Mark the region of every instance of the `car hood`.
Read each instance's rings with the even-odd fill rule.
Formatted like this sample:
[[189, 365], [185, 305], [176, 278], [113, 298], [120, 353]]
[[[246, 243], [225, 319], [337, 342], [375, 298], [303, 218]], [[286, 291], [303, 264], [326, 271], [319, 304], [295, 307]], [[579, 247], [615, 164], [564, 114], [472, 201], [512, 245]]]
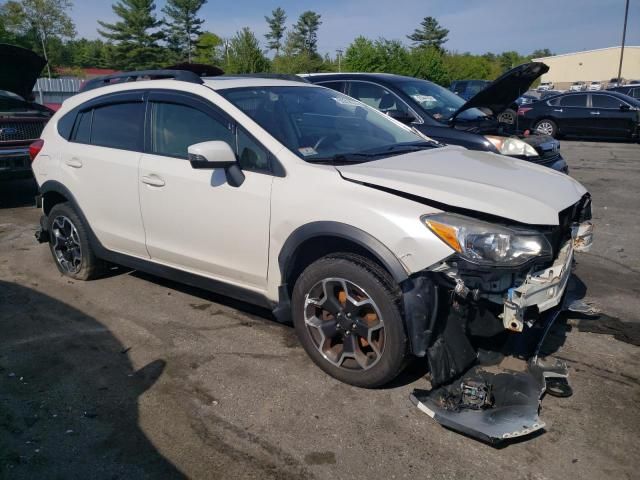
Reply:
[[30, 96], [37, 79], [47, 62], [40, 56], [33, 51], [12, 45], [6, 44], [0, 44], [0, 64], [2, 67], [0, 70], [0, 90], [6, 90], [26, 98]]
[[436, 203], [496, 216], [531, 225], [559, 225], [559, 212], [579, 201], [587, 191], [582, 185], [567, 175], [524, 161], [486, 152], [473, 151], [450, 146], [405, 154], [359, 164], [336, 167], [343, 178], [383, 189], [419, 197]]
[[528, 90], [534, 81], [549, 70], [548, 66], [540, 62], [532, 62], [520, 65], [508, 71], [492, 82], [482, 90], [472, 97], [455, 112], [451, 118], [452, 123], [461, 112], [473, 108], [488, 108], [496, 115], [508, 108], [524, 93]]

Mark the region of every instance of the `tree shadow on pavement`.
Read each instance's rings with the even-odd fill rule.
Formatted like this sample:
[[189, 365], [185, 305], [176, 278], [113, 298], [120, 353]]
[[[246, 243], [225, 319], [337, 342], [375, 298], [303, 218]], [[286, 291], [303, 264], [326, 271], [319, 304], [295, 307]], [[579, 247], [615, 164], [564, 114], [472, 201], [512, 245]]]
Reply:
[[183, 474], [155, 448], [138, 425], [138, 399], [162, 374], [166, 364], [163, 360], [155, 360], [135, 372], [123, 346], [104, 325], [66, 304], [28, 288], [12, 283], [0, 281], [0, 479], [45, 478], [88, 479], [186, 478]]

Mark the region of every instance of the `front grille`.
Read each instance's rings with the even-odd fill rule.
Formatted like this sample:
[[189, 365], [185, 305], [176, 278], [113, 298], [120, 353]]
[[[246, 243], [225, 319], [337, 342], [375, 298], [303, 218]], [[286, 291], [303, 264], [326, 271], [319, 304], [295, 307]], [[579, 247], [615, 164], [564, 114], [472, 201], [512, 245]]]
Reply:
[[46, 123], [42, 121], [25, 121], [23, 122], [4, 122], [0, 123], [0, 142], [10, 142], [17, 141], [34, 140], [40, 137]]

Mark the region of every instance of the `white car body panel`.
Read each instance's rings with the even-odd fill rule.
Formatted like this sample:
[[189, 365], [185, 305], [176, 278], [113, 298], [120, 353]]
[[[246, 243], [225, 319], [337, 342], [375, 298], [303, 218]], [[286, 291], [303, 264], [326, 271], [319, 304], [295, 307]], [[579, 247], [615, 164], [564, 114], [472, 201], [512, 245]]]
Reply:
[[337, 167], [345, 178], [409, 193], [439, 203], [486, 213], [528, 224], [558, 225], [558, 212], [577, 202], [586, 191], [580, 184], [568, 176], [531, 163], [491, 153], [471, 151], [463, 148], [450, 146], [442, 148], [417, 152], [361, 164]]
[[[140, 203], [146, 236], [146, 246], [151, 259], [178, 268], [187, 268], [191, 271], [225, 281], [240, 282], [254, 288], [265, 289], [268, 258], [271, 186], [274, 176], [246, 171], [246, 180], [240, 188], [231, 187], [226, 181], [224, 170], [193, 169], [188, 161], [157, 155], [144, 154], [142, 158], [140, 168]], [[144, 175], [161, 178], [165, 186], [158, 187], [142, 183]]]

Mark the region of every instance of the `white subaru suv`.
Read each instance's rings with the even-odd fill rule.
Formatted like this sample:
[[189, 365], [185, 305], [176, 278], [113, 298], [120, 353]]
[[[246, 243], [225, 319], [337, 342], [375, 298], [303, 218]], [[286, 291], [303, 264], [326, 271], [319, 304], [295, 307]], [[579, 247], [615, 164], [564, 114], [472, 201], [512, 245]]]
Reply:
[[389, 382], [401, 372], [409, 356], [427, 357], [433, 385], [447, 383], [476, 363], [480, 344], [491, 338], [499, 350], [504, 332], [518, 336], [535, 327], [545, 313], [561, 308], [575, 250], [591, 244], [590, 198], [584, 187], [569, 176], [527, 162], [500, 155], [443, 146], [366, 105], [330, 89], [305, 83], [271, 78], [231, 77], [202, 78], [188, 72], [161, 72], [153, 79], [139, 81], [139, 74], [127, 73], [127, 80], [87, 90], [66, 101], [31, 148], [32, 167], [40, 189], [38, 203], [43, 213], [37, 239], [48, 243], [59, 271], [72, 278], [86, 280], [98, 277], [108, 264], [117, 264], [169, 278], [272, 309], [278, 321], [292, 321], [303, 347], [318, 366], [342, 382], [372, 388]]

